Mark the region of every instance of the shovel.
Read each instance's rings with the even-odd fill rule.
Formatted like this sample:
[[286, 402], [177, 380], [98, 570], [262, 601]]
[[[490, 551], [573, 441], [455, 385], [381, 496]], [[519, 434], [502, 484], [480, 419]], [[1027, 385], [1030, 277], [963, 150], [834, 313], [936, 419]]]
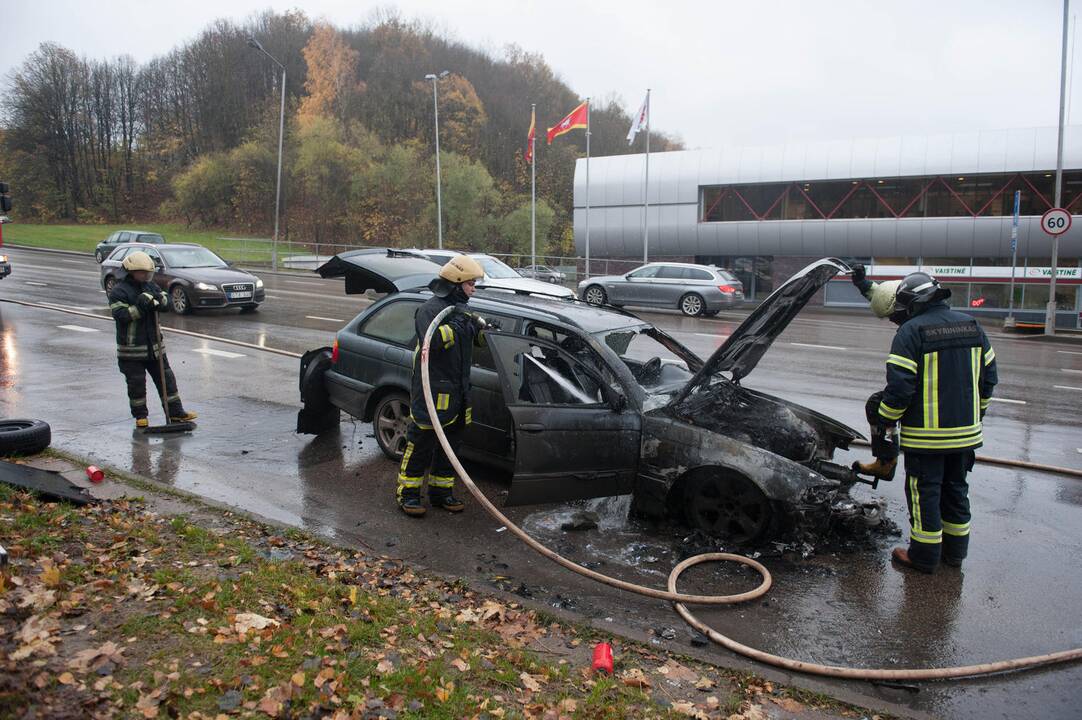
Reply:
[[149, 426], [143, 430], [143, 434], [167, 434], [193, 431], [196, 426], [194, 422], [187, 421], [181, 422], [170, 422], [170, 416], [168, 407], [165, 370], [164, 363], [164, 345], [157, 312], [156, 310], [152, 312], [154, 318], [155, 332], [155, 338], [159, 343], [161, 351], [158, 356], [158, 361], [160, 377], [160, 396], [163, 410], [166, 420], [166, 424], [158, 426]]

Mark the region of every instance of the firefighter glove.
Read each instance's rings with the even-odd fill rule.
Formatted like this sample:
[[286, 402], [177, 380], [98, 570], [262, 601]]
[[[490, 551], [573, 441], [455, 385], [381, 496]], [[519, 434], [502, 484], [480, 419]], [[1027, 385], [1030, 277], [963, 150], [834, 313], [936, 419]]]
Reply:
[[141, 293], [136, 300], [136, 306], [142, 310], [151, 310], [156, 308], [159, 304], [156, 298], [155, 298], [149, 293]]
[[866, 269], [864, 265], [860, 263], [857, 263], [852, 266], [851, 282], [860, 289], [866, 278]]

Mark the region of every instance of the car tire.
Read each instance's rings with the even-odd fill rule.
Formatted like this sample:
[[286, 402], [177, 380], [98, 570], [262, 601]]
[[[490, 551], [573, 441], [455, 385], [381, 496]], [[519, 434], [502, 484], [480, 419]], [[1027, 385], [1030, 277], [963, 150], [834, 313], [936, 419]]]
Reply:
[[106, 294], [110, 294], [117, 283], [117, 280], [114, 276], [110, 275], [104, 279], [103, 286]]
[[380, 398], [374, 410], [372, 418], [374, 434], [381, 451], [389, 458], [396, 461], [401, 461], [407, 444], [406, 435], [409, 426], [410, 408], [409, 396], [405, 393], [400, 391], [391, 391]]
[[712, 318], [717, 316], [719, 314], [720, 310], [716, 310], [712, 311], [704, 311], [703, 314], [704, 317]]
[[105, 257], [104, 253], [100, 250], [95, 250], [95, 257], [96, 261], [100, 264], [104, 261]]
[[0, 419], [0, 456], [33, 455], [45, 450], [51, 444], [51, 427], [43, 421], [30, 419]]
[[245, 305], [241, 307], [240, 311], [242, 314], [247, 313], [253, 313], [257, 311], [259, 307], [257, 304], [248, 304], [250, 305]]
[[687, 316], [695, 317], [701, 315], [706, 307], [702, 297], [696, 293], [688, 293], [681, 297], [678, 306], [682, 313]]
[[764, 538], [775, 529], [778, 515], [773, 504], [758, 486], [747, 477], [723, 468], [713, 468], [697, 472], [687, 479], [683, 489], [683, 502], [685, 517], [689, 525], [709, 535], [737, 544], [750, 544]]
[[604, 305], [607, 301], [607, 294], [601, 286], [597, 285], [589, 285], [583, 292], [583, 300], [587, 303], [593, 305]]
[[172, 310], [177, 314], [182, 315], [190, 313], [192, 309], [189, 296], [184, 288], [179, 285], [175, 285], [169, 290], [170, 302]]

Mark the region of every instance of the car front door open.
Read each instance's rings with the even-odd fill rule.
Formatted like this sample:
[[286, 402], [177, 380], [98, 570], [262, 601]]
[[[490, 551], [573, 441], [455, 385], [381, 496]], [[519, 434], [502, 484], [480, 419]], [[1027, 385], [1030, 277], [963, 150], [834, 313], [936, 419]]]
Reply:
[[515, 467], [507, 505], [555, 502], [631, 493], [640, 454], [641, 416], [637, 411], [625, 408], [626, 401], [598, 356], [584, 348], [572, 353], [551, 342], [536, 337], [486, 332], [514, 427]]

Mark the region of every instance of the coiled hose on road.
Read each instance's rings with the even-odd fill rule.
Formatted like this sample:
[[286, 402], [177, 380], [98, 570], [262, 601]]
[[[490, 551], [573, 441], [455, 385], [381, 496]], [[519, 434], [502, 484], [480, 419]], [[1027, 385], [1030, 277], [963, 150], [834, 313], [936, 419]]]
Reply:
[[[468, 490], [490, 515], [531, 548], [540, 554], [573, 572], [611, 587], [648, 597], [673, 602], [677, 613], [690, 625], [730, 651], [760, 662], [788, 670], [830, 677], [861, 680], [890, 681], [938, 680], [985, 675], [1072, 661], [1082, 659], [1082, 648], [1035, 656], [965, 666], [906, 669], [880, 668], [859, 668], [818, 664], [778, 656], [739, 643], [702, 622], [687, 608], [687, 604], [708, 605], [723, 605], [739, 603], [759, 598], [768, 592], [772, 585], [772, 576], [762, 564], [745, 556], [729, 553], [706, 553], [687, 558], [672, 569], [664, 591], [613, 578], [580, 565], [547, 548], [506, 517], [477, 487], [453, 450], [438, 419], [438, 413], [432, 396], [428, 364], [431, 338], [443, 319], [458, 309], [451, 305], [439, 313], [427, 328], [422, 343], [420, 367], [424, 400], [430, 417], [434, 419], [433, 427], [441, 446]], [[704, 563], [721, 561], [735, 562], [753, 568], [763, 579], [759, 586], [747, 592], [730, 595], [687, 595], [677, 591], [677, 580], [686, 569]]]

